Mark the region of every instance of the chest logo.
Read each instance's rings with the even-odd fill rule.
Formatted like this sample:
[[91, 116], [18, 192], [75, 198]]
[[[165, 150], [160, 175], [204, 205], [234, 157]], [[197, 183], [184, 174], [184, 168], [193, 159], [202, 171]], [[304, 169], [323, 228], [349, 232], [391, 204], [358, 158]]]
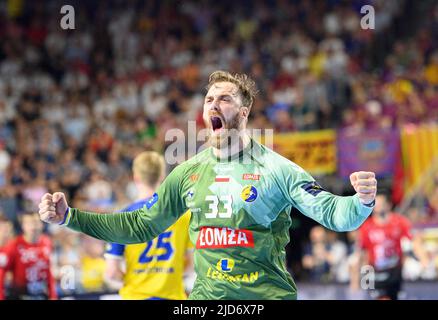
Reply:
[[241, 193], [241, 197], [243, 201], [248, 202], [252, 202], [256, 200], [258, 195], [258, 191], [257, 190], [254, 186], [250, 185], [248, 185], [244, 187]]
[[190, 189], [187, 194], [187, 198], [190, 200], [192, 200], [194, 196], [194, 194], [195, 194], [193, 189]]
[[235, 263], [233, 259], [229, 259], [225, 258], [219, 260], [216, 266], [217, 270], [225, 272], [230, 272], [233, 270]]

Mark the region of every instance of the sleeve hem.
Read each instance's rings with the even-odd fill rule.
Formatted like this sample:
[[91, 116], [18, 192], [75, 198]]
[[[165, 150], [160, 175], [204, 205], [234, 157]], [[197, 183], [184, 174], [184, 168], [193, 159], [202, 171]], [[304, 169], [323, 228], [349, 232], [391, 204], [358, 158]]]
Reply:
[[125, 258], [122, 256], [118, 255], [109, 253], [105, 253], [104, 256], [105, 259], [123, 260]]
[[71, 220], [73, 214], [73, 210], [71, 208], [67, 208], [66, 212], [64, 216], [64, 220], [59, 224], [62, 226], [68, 226]]
[[363, 204], [360, 200], [357, 194], [355, 194], [354, 197], [358, 206], [360, 215], [366, 217], [370, 215], [374, 208], [375, 201], [369, 204]]

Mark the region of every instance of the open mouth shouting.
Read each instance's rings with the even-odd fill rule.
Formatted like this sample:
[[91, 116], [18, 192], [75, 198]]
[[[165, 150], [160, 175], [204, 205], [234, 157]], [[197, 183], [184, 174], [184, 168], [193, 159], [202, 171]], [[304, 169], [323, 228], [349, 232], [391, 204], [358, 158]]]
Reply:
[[210, 116], [211, 126], [214, 133], [220, 133], [224, 128], [223, 121], [220, 117], [216, 116], [212, 116], [211, 118]]

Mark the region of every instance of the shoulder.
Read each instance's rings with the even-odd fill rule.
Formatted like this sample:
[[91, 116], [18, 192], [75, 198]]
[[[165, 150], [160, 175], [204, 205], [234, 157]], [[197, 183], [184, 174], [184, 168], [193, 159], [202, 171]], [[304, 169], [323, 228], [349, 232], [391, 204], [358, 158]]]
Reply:
[[255, 146], [254, 151], [256, 154], [258, 151], [264, 161], [264, 164], [271, 167], [276, 170], [286, 170], [290, 173], [292, 171], [298, 173], [296, 174], [307, 173], [304, 169], [294, 162], [271, 149], [266, 146], [259, 143], [255, 142]]
[[358, 235], [363, 239], [368, 237], [370, 230], [373, 229], [374, 224], [371, 216], [367, 218], [357, 230], [358, 231]]
[[405, 225], [409, 225], [411, 224], [409, 219], [406, 217], [398, 213], [392, 213], [392, 217], [397, 223]]
[[191, 213], [190, 210], [189, 210], [180, 217], [175, 225], [179, 227], [180, 227], [186, 231], [189, 225], [191, 217]]
[[147, 199], [142, 200], [138, 201], [137, 201], [129, 205], [122, 210], [122, 212], [124, 212], [133, 211], [141, 208], [147, 203]]
[[211, 148], [207, 148], [185, 161], [174, 167], [169, 174], [169, 176], [175, 176], [182, 177], [188, 175], [197, 171], [199, 167], [209, 163], [212, 161], [211, 154]]
[[17, 249], [19, 242], [19, 237], [15, 237], [7, 242], [1, 249], [0, 247], [0, 252], [4, 252], [2, 253], [10, 257], [16, 254], [17, 253]]
[[40, 241], [39, 241], [41, 245], [46, 246], [52, 246], [52, 242], [51, 238], [47, 235], [43, 235], [40, 237]]
[[272, 177], [280, 182], [290, 185], [296, 184], [298, 182], [313, 182], [315, 179], [299, 165], [271, 149], [265, 146], [260, 145], [261, 153], [263, 161], [263, 168], [270, 173]]
[[371, 228], [373, 224], [372, 221], [372, 217], [370, 217], [360, 226], [359, 230], [360, 232], [364, 232]]
[[7, 248], [16, 247], [19, 243], [24, 241], [21, 235], [19, 236], [17, 236], [10, 240], [9, 240], [5, 246], [5, 248]]
[[211, 147], [208, 147], [201, 151], [178, 166], [176, 167], [186, 167], [197, 166], [211, 160]]

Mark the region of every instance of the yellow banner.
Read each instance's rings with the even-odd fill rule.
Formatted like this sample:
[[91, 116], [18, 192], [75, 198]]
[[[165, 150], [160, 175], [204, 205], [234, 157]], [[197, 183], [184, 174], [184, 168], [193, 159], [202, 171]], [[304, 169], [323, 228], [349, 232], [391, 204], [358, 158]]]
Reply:
[[275, 134], [273, 138], [274, 150], [297, 164], [310, 173], [315, 175], [326, 174], [330, 174], [336, 172], [336, 132], [333, 130], [320, 130], [322, 131], [303, 132], [295, 133]]
[[431, 165], [434, 158], [438, 157], [438, 125], [422, 125], [420, 126], [406, 126], [401, 131], [401, 142], [403, 161], [403, 165], [406, 176], [405, 183], [405, 190], [408, 190], [417, 183], [422, 175]]

